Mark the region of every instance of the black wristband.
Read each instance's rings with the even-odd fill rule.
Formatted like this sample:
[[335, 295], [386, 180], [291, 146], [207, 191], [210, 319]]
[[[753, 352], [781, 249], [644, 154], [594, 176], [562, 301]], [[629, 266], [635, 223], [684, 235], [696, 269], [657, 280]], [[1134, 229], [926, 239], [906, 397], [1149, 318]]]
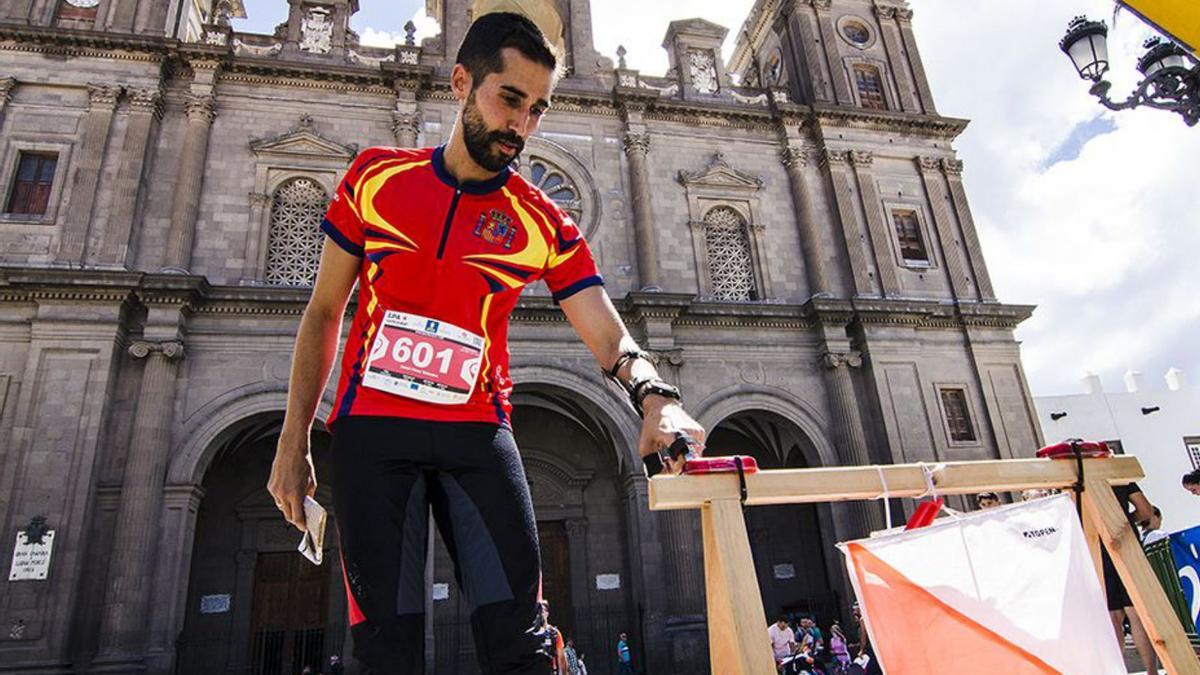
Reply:
[[622, 352], [612, 367], [606, 373], [611, 379], [619, 381], [618, 374], [621, 369], [627, 363], [637, 359], [652, 361], [650, 354], [642, 350], [629, 350]]

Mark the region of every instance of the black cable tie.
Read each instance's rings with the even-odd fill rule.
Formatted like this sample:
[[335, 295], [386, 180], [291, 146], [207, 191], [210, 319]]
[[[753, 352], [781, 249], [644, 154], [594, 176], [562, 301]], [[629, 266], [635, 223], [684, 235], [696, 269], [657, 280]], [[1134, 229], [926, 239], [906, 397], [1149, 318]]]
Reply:
[[1085, 489], [1084, 474], [1084, 466], [1083, 459], [1080, 448], [1081, 439], [1070, 439], [1071, 447], [1076, 461], [1077, 471], [1077, 481], [1073, 486], [1075, 498], [1077, 513], [1081, 521], [1083, 517], [1082, 512], [1082, 495]]
[[734, 460], [738, 475], [740, 491], [740, 502], [743, 508], [745, 507], [748, 495], [742, 458], [743, 457], [735, 455]]

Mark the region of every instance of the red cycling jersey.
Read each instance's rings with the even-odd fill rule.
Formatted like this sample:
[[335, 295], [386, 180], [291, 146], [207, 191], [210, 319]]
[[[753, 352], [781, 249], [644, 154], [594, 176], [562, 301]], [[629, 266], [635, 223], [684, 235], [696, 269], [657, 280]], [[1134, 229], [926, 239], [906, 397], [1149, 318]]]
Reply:
[[507, 336], [509, 316], [524, 286], [543, 278], [557, 302], [602, 281], [590, 251], [574, 222], [546, 195], [509, 168], [488, 181], [460, 183], [444, 169], [443, 148], [409, 149], [376, 147], [361, 152], [342, 180], [321, 227], [331, 240], [350, 253], [362, 257], [357, 308], [344, 351], [336, 403], [327, 423], [350, 414], [465, 422], [490, 422], [508, 425], [511, 410]]

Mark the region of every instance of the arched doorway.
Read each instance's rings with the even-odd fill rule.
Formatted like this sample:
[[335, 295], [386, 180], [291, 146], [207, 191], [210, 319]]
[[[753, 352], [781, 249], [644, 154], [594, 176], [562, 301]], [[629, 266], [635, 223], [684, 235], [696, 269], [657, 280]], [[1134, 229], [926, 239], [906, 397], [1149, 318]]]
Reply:
[[306, 665], [323, 666], [331, 654], [342, 654], [346, 632], [346, 612], [329, 487], [322, 484], [322, 476], [330, 476], [328, 434], [313, 430], [312, 448], [319, 486], [316, 500], [331, 510], [326, 539], [325, 564], [315, 567], [296, 552], [301, 534], [282, 519], [266, 488], [282, 421], [282, 412], [252, 414], [221, 434], [201, 484], [204, 494], [197, 514], [183, 629], [178, 642], [178, 673], [242, 672], [257, 675], [285, 675], [298, 672]]
[[[828, 505], [789, 504], [753, 507], [746, 510], [746, 522], [765, 611], [772, 620], [781, 613], [797, 616], [812, 615], [823, 627], [840, 617], [839, 595], [830, 573], [839, 563]], [[717, 456], [739, 454], [753, 456], [762, 469], [797, 468], [813, 468], [820, 465], [819, 454], [811, 439], [796, 425], [774, 412], [751, 410], [735, 413], [720, 421], [708, 434], [706, 455]]]
[[[541, 549], [543, 576], [543, 596], [551, 603], [551, 621], [585, 653], [593, 655], [588, 672], [602, 674], [610, 673], [607, 655], [614, 635], [637, 625], [637, 605], [631, 593], [631, 559], [628, 549], [625, 499], [616, 445], [599, 413], [573, 393], [551, 387], [518, 387], [514, 397], [513, 427], [533, 499]], [[435, 674], [465, 674], [478, 672], [469, 625], [470, 610], [453, 580], [453, 568], [439, 533], [435, 538], [434, 593]]]

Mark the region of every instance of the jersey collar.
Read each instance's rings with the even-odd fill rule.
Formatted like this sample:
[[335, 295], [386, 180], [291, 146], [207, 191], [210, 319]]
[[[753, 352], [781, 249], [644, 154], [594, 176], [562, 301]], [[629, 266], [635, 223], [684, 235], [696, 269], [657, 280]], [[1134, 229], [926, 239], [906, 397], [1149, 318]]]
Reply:
[[460, 182], [447, 171], [444, 162], [444, 155], [445, 145], [435, 148], [432, 158], [432, 166], [436, 176], [445, 184], [452, 188], [469, 194], [480, 195], [495, 192], [505, 185], [512, 173], [511, 167], [506, 167], [493, 178], [483, 181], [470, 181]]

